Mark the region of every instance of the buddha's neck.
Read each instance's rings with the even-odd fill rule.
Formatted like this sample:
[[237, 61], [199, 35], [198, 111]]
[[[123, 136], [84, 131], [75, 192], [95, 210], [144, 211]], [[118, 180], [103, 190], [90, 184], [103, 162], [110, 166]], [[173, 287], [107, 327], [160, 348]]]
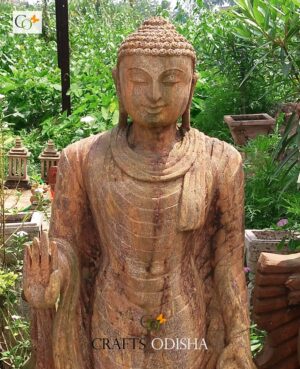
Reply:
[[142, 126], [133, 123], [130, 127], [128, 138], [128, 143], [131, 149], [137, 152], [154, 154], [159, 155], [167, 155], [171, 150], [176, 142], [178, 142], [181, 138], [180, 134], [176, 126], [176, 124], [165, 127], [149, 128]]

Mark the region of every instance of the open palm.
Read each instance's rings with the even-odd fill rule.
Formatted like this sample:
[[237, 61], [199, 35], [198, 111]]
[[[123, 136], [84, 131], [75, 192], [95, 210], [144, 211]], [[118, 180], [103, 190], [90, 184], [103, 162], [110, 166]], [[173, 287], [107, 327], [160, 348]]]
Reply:
[[53, 241], [49, 241], [47, 232], [43, 231], [39, 240], [38, 238], [34, 238], [32, 245], [26, 247], [24, 256], [23, 279], [23, 287], [26, 300], [35, 308], [48, 308], [54, 306], [60, 293], [60, 282], [58, 266], [58, 252], [56, 243]]

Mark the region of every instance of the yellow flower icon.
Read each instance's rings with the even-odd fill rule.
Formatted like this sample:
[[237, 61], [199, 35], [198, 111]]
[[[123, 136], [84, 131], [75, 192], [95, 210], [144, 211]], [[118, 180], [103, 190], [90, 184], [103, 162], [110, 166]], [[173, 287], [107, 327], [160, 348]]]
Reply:
[[159, 324], [164, 324], [166, 321], [166, 317], [165, 319], [162, 313], [156, 317], [156, 320], [159, 321]]
[[34, 14], [31, 18], [32, 23], [35, 23], [39, 21], [39, 20]]

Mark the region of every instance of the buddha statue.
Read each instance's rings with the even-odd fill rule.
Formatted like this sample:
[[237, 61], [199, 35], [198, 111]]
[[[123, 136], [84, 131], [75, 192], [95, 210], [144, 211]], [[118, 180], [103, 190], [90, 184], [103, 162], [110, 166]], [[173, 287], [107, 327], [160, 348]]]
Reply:
[[37, 369], [255, 369], [250, 352], [246, 286], [243, 267], [244, 238], [243, 221], [243, 176], [241, 156], [232, 146], [215, 138], [208, 137], [190, 126], [190, 107], [197, 76], [195, 70], [195, 51], [185, 38], [177, 33], [173, 25], [161, 17], [154, 17], [146, 21], [136, 32], [128, 36], [120, 46], [116, 68], [113, 73], [119, 100], [120, 117], [118, 126], [110, 130], [76, 142], [63, 150], [59, 165], [49, 233], [45, 233], [24, 251], [24, 295], [32, 309], [32, 340]]

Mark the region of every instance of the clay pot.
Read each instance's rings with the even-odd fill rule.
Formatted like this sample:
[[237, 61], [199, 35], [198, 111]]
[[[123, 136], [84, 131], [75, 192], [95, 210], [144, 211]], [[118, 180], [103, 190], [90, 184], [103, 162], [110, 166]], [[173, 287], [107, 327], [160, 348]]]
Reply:
[[259, 135], [263, 134], [267, 134], [271, 133], [274, 129], [275, 123], [275, 119], [265, 113], [255, 114], [233, 115], [225, 115], [224, 118], [225, 123], [227, 124], [230, 130], [235, 143], [235, 144], [240, 145], [245, 145], [248, 140], [254, 138]]

